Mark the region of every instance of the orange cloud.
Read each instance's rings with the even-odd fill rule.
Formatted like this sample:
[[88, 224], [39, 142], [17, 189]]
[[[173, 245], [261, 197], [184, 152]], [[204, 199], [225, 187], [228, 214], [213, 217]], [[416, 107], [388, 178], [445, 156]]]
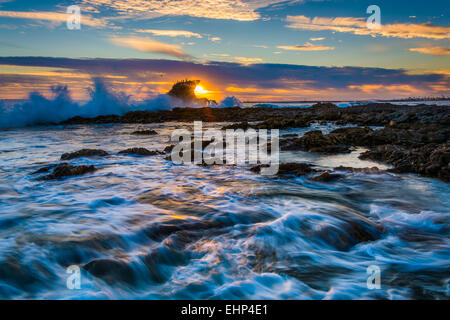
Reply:
[[[66, 22], [71, 15], [66, 13], [48, 12], [42, 12], [36, 11], [30, 12], [8, 11], [0, 11], [0, 17], [13, 18], [27, 19], [38, 20], [43, 20], [62, 23]], [[107, 24], [105, 20], [94, 18], [84, 14], [81, 14], [81, 25], [85, 25], [93, 27], [105, 27]]]
[[178, 16], [185, 15], [196, 17], [214, 19], [226, 19], [242, 21], [253, 21], [259, 19], [260, 15], [256, 10], [267, 6], [273, 3], [279, 3], [283, 0], [260, 0], [256, 1], [234, 0], [210, 0], [206, 1], [190, 0], [185, 0], [181, 1], [177, 0], [83, 0], [83, 4], [96, 7], [109, 7], [116, 11], [120, 14], [130, 16], [130, 15], [148, 17], [154, 17], [166, 15]]
[[380, 29], [368, 29], [365, 18], [341, 17], [334, 18], [320, 17], [316, 17], [312, 18], [301, 15], [299, 16], [287, 16], [286, 21], [290, 23], [287, 27], [289, 28], [316, 31], [324, 31], [326, 30], [338, 32], [352, 33], [358, 35], [369, 35], [374, 37], [378, 36], [402, 38], [404, 39], [417, 38], [442, 39], [450, 39], [450, 27], [438, 26], [427, 24], [414, 24], [410, 23], [386, 24], [382, 25]]
[[421, 94], [424, 92], [416, 88], [411, 85], [402, 84], [396, 85], [366, 84], [361, 85], [353, 85], [348, 87], [349, 89], [361, 91], [365, 93], [372, 94], [377, 93], [384, 94], [388, 92], [392, 94], [402, 95]]
[[433, 47], [417, 48], [410, 48], [409, 51], [423, 53], [423, 54], [427, 54], [439, 56], [449, 56], [450, 54], [450, 48], [446, 48], [437, 46]]
[[243, 93], [244, 92], [254, 92], [258, 90], [254, 88], [246, 88], [232, 87], [228, 87], [227, 86], [226, 91], [231, 92]]
[[132, 48], [141, 51], [151, 53], [157, 53], [171, 56], [179, 58], [186, 59], [191, 58], [188, 54], [183, 51], [180, 46], [156, 41], [149, 38], [131, 37], [113, 37], [109, 39], [113, 43], [120, 46]]
[[260, 58], [256, 58], [242, 57], [234, 57], [234, 60], [240, 63], [245, 64], [250, 64], [261, 63], [264, 61]]
[[198, 38], [202, 38], [202, 35], [193, 32], [181, 30], [167, 30], [147, 29], [139, 29], [141, 30], [137, 30], [137, 32], [144, 33], [149, 33], [157, 36], [161, 36], [178, 37], [180, 36], [188, 38], [194, 37]]
[[325, 51], [332, 50], [336, 49], [333, 47], [320, 45], [316, 45], [309, 43], [304, 44], [306, 45], [288, 46], [277, 46], [277, 48], [285, 50], [296, 51]]

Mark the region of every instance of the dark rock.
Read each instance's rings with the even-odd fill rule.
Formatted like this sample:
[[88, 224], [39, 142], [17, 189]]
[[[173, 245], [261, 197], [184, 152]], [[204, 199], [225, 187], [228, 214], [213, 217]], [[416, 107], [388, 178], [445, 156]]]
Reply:
[[252, 126], [252, 128], [257, 129], [281, 129], [296, 128], [300, 128], [309, 127], [311, 122], [307, 119], [302, 118], [294, 119], [275, 118], [273, 119], [269, 119], [257, 124]]
[[[282, 163], [280, 164], [279, 165], [279, 169], [277, 174], [282, 176], [287, 175], [301, 176], [314, 172], [319, 172], [319, 170], [314, 169], [312, 165], [305, 163]], [[255, 166], [254, 166], [250, 169], [252, 172], [259, 173], [261, 172], [261, 168], [268, 167], [268, 165], [257, 165]]]
[[222, 127], [222, 130], [233, 129], [233, 130], [240, 129], [246, 130], [250, 128], [252, 128], [251, 127], [247, 121], [243, 121], [245, 122], [235, 123]]
[[432, 144], [410, 149], [395, 145], [385, 145], [379, 146], [360, 155], [361, 160], [368, 159], [387, 163], [392, 165], [396, 168], [389, 170], [390, 171], [401, 173], [417, 173], [425, 176], [436, 177], [446, 181], [450, 181], [450, 146], [449, 142], [444, 144]]
[[339, 110], [339, 106], [338, 108], [335, 104], [327, 102], [323, 103], [324, 102], [320, 102], [315, 104], [309, 108], [306, 108], [310, 111], [314, 110], [315, 111], [324, 111], [335, 110]]
[[361, 221], [346, 220], [341, 222], [337, 225], [327, 225], [312, 234], [311, 237], [317, 237], [330, 245], [340, 251], [348, 251], [356, 245], [360, 243], [374, 241], [380, 239], [382, 234], [382, 230], [374, 225]]
[[297, 138], [298, 136], [298, 134], [285, 134], [280, 137], [282, 138]]
[[49, 171], [57, 166], [57, 164], [51, 164], [53, 165], [46, 166], [41, 168], [36, 171], [35, 171], [31, 174], [38, 174], [45, 173]]
[[329, 146], [324, 146], [311, 148], [307, 151], [314, 153], [334, 154], [347, 153], [351, 153], [351, 149], [348, 146], [344, 145], [327, 145]]
[[134, 148], [130, 148], [125, 150], [119, 151], [119, 154], [138, 155], [143, 156], [153, 156], [163, 154], [165, 153], [158, 151], [151, 151], [145, 148], [136, 147]]
[[345, 177], [344, 176], [340, 174], [332, 174], [327, 171], [324, 172], [311, 178], [311, 180], [319, 182], [328, 182], [341, 178]]
[[43, 180], [49, 180], [61, 178], [63, 177], [74, 176], [82, 175], [87, 173], [91, 173], [97, 170], [93, 165], [88, 166], [84, 165], [77, 166], [73, 166], [66, 163], [61, 163], [54, 168], [51, 174], [45, 176], [40, 179]]
[[173, 148], [176, 146], [174, 145], [169, 145], [165, 147], [163, 151], [164, 152], [167, 154], [172, 152]]
[[120, 282], [132, 285], [136, 283], [136, 278], [134, 274], [133, 270], [127, 263], [120, 261], [109, 259], [95, 259], [83, 266], [84, 271], [85, 270], [94, 276], [103, 280], [109, 284], [114, 284]]
[[156, 131], [149, 129], [151, 130], [138, 130], [131, 133], [133, 135], [157, 135], [157, 132]]
[[61, 160], [68, 160], [80, 157], [84, 157], [101, 156], [107, 156], [108, 154], [106, 151], [98, 149], [83, 149], [78, 151], [70, 153], [65, 153], [61, 156]]
[[241, 129], [245, 130], [252, 129], [281, 129], [296, 128], [300, 128], [309, 127], [310, 123], [309, 119], [303, 118], [290, 119], [280, 118], [272, 118], [256, 124], [251, 125], [246, 121], [229, 125], [223, 127], [222, 130], [232, 129], [236, 130], [237, 129]]
[[300, 176], [313, 172], [318, 172], [318, 170], [311, 168], [314, 166], [306, 163], [284, 163], [279, 165], [279, 169], [278, 174], [281, 175], [291, 175]]
[[184, 101], [192, 101], [197, 99], [197, 98], [195, 94], [195, 89], [198, 84], [199, 86], [200, 80], [183, 80], [185, 81], [180, 81], [176, 82], [168, 93], [169, 96], [175, 97], [180, 99]]
[[366, 168], [357, 168], [340, 166], [333, 169], [336, 171], [342, 171], [354, 173], [370, 174], [371, 175], [382, 174], [386, 172], [384, 170], [380, 170], [378, 167]]

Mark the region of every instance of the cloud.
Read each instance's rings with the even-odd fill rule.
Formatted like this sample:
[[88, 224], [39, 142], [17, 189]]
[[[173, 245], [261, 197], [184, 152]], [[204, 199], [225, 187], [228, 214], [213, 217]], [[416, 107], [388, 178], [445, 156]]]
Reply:
[[156, 36], [163, 36], [176, 37], [180, 37], [178, 36], [189, 38], [193, 37], [198, 38], [202, 38], [202, 35], [193, 32], [181, 30], [167, 30], [147, 29], [139, 29], [141, 30], [136, 30], [137, 32], [144, 33], [148, 33], [152, 34]]
[[255, 92], [258, 90], [255, 88], [247, 88], [231, 87], [227, 87], [225, 90], [229, 92], [243, 93], [244, 92]]
[[211, 37], [208, 39], [214, 42], [216, 42], [221, 41], [221, 38], [219, 37]]
[[[49, 12], [36, 11], [30, 12], [8, 11], [0, 11], [0, 17], [13, 18], [26, 19], [39, 20], [43, 20], [62, 23], [66, 22], [71, 15], [67, 13]], [[103, 27], [107, 26], [106, 20], [101, 19], [93, 18], [87, 15], [83, 14], [81, 16], [81, 26], [86, 25], [92, 27]]]
[[277, 46], [277, 48], [285, 50], [294, 51], [327, 51], [336, 49], [334, 47], [319, 45], [314, 45], [310, 43], [307, 43], [303, 45], [291, 46]]
[[327, 39], [324, 37], [320, 37], [316, 38], [310, 38], [310, 41], [321, 41]]
[[113, 43], [120, 46], [132, 48], [144, 52], [153, 53], [157, 53], [179, 58], [184, 59], [188, 59], [192, 57], [186, 53], [182, 50], [180, 46], [156, 41], [149, 38], [131, 37], [113, 37], [109, 39]]
[[[105, 77], [105, 82], [115, 90], [137, 95], [139, 89], [142, 95], [155, 94], [168, 91], [173, 81], [187, 77], [201, 79], [207, 90], [222, 91], [225, 95], [230, 91], [239, 98], [259, 100], [267, 99], [282, 100], [317, 99], [326, 100], [382, 99], [415, 95], [430, 95], [439, 96], [449, 94], [450, 73], [441, 72], [410, 74], [407, 70], [360, 67], [323, 67], [298, 65], [261, 63], [250, 64], [231, 62], [212, 62], [204, 63], [157, 59], [81, 59], [34, 57], [0, 57], [0, 66], [11, 66], [7, 73], [0, 76], [0, 97], [12, 97], [11, 88], [15, 88], [14, 94], [24, 93], [60, 83], [68, 84], [71, 89], [84, 92], [89, 79], [83, 78], [70, 79], [70, 75], [87, 75], [91, 77]], [[39, 70], [40, 74], [34, 70], [15, 74], [14, 69], [21, 70], [25, 67], [53, 68]], [[61, 72], [63, 76], [53, 75], [50, 72]], [[126, 79], [117, 79], [116, 76], [126, 76]], [[80, 79], [87, 80], [80, 84]]]
[[233, 59], [238, 62], [244, 64], [248, 64], [261, 63], [264, 61], [260, 58], [256, 58], [242, 57], [234, 57]]
[[146, 17], [152, 17], [168, 15], [178, 16], [185, 15], [195, 17], [214, 19], [225, 19], [243, 21], [253, 21], [259, 19], [260, 15], [256, 10], [266, 7], [272, 4], [286, 2], [282, 0], [255, 0], [251, 1], [245, 0], [210, 0], [206, 1], [190, 0], [97, 0], [83, 0], [84, 4], [96, 7], [103, 7], [110, 8], [122, 15], [130, 15]]
[[450, 39], [450, 27], [439, 26], [428, 24], [399, 23], [395, 24], [383, 24], [380, 29], [368, 29], [365, 18], [341, 17], [334, 18], [322, 17], [316, 17], [312, 18], [301, 15], [299, 16], [287, 16], [286, 21], [290, 23], [286, 26], [289, 28], [316, 31], [325, 31], [325, 30], [337, 32], [352, 33], [358, 35], [369, 35], [375, 37], [377, 36], [403, 38], [403, 39], [418, 38], [441, 39]]
[[432, 47], [418, 48], [410, 48], [409, 51], [423, 53], [423, 54], [427, 54], [439, 56], [450, 56], [450, 48], [447, 48], [436, 46]]

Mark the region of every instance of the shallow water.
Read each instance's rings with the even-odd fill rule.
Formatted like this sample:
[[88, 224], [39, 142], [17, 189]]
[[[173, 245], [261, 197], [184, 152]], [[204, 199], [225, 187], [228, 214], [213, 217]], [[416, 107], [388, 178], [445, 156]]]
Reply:
[[[247, 167], [217, 166], [207, 168], [193, 165], [174, 165], [163, 156], [143, 157], [116, 155], [119, 150], [137, 146], [161, 151], [168, 144], [169, 134], [176, 128], [191, 128], [193, 124], [168, 123], [148, 126], [159, 132], [158, 136], [138, 137], [128, 134], [136, 129], [136, 125], [65, 126], [25, 128], [0, 131], [0, 298], [105, 299], [133, 298], [148, 299], [402, 299], [422, 298], [448, 299], [450, 291], [450, 191], [449, 184], [438, 180], [409, 175], [386, 174], [372, 175], [345, 173], [345, 178], [327, 183], [313, 182], [306, 177], [294, 178], [265, 177], [252, 173]], [[92, 174], [52, 181], [40, 181], [30, 173], [48, 164], [57, 162], [62, 153], [74, 151], [83, 148], [101, 148], [111, 153], [105, 158], [83, 158], [71, 160], [72, 164], [93, 164], [100, 169]], [[282, 153], [281, 161], [312, 162], [321, 167], [350, 166], [357, 167], [384, 166], [356, 158], [362, 148], [348, 155], [322, 156], [301, 152]], [[82, 266], [81, 290], [68, 290], [66, 268], [72, 265]], [[381, 270], [381, 290], [367, 289], [367, 268], [376, 264]], [[317, 126], [313, 128], [282, 131], [281, 134], [319, 129], [329, 133], [333, 126]], [[207, 124], [218, 128], [223, 124]]]

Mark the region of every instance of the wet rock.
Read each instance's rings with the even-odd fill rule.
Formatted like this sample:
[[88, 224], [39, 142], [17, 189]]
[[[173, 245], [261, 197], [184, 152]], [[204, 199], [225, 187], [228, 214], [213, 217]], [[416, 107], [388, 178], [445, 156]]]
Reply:
[[298, 134], [285, 134], [280, 137], [282, 138], [297, 138], [298, 136]]
[[92, 165], [86, 166], [88, 165], [73, 166], [66, 163], [61, 163], [56, 166], [51, 173], [41, 178], [41, 180], [49, 180], [58, 179], [63, 177], [83, 175], [83, 174], [95, 172], [98, 169]]
[[82, 149], [80, 150], [75, 152], [69, 153], [65, 153], [61, 156], [61, 160], [68, 160], [80, 157], [84, 157], [101, 156], [107, 156], [108, 154], [106, 151], [98, 149]]
[[280, 118], [271, 118], [256, 124], [251, 125], [246, 121], [229, 125], [223, 127], [222, 130], [232, 129], [236, 130], [237, 129], [241, 129], [245, 130], [252, 129], [279, 129], [300, 128], [309, 127], [311, 121], [307, 118], [296, 118], [292, 119]]
[[311, 180], [318, 182], [328, 182], [333, 181], [340, 178], [343, 178], [344, 176], [340, 174], [332, 174], [328, 171], [326, 171], [322, 173], [311, 178]]
[[114, 284], [118, 282], [126, 283], [132, 285], [136, 283], [136, 279], [133, 270], [127, 263], [120, 261], [109, 259], [95, 259], [83, 266], [83, 269], [90, 273], [92, 275], [103, 280], [109, 284]]
[[340, 251], [348, 251], [356, 245], [360, 243], [374, 241], [381, 238], [382, 231], [373, 225], [362, 221], [355, 221], [350, 220], [346, 221], [343, 221], [337, 225], [327, 225], [323, 227], [312, 236], [318, 236], [323, 241]]
[[164, 153], [169, 154], [170, 154], [175, 146], [176, 145], [169, 145], [165, 147], [163, 151]]
[[345, 139], [331, 139], [329, 135], [324, 135], [319, 129], [314, 131], [309, 131], [302, 137], [286, 141], [281, 141], [280, 144], [282, 150], [304, 150], [309, 152], [324, 153], [330, 154], [339, 153], [350, 153], [351, 151], [350, 147], [339, 142]]
[[373, 132], [373, 130], [367, 127], [349, 127], [345, 128], [340, 128], [333, 131], [325, 137], [328, 138], [331, 144], [335, 145], [336, 144], [356, 145], [360, 145], [359, 142], [362, 138], [369, 134]]
[[382, 174], [386, 172], [384, 170], [380, 170], [378, 167], [364, 168], [357, 168], [340, 166], [335, 168], [334, 167], [334, 171], [343, 171], [353, 173], [358, 173], [372, 175]]
[[279, 118], [275, 118], [273, 119], [269, 119], [257, 124], [252, 126], [252, 128], [257, 129], [279, 129], [298, 128], [310, 127], [310, 122], [309, 120], [304, 118], [290, 119]]
[[34, 176], [34, 174], [38, 174], [45, 173], [49, 171], [57, 166], [57, 164], [51, 164], [53, 165], [49, 165], [41, 168], [37, 170], [32, 173]]
[[226, 130], [230, 129], [234, 130], [239, 129], [247, 130], [247, 129], [251, 128], [251, 125], [246, 121], [242, 121], [244, 122], [236, 123], [235, 123], [222, 127], [222, 130]]
[[327, 145], [329, 146], [324, 146], [311, 148], [307, 151], [314, 153], [334, 154], [347, 153], [351, 153], [352, 151], [349, 146], [343, 145]]
[[[314, 170], [313, 165], [305, 163], [283, 163], [279, 165], [278, 175], [285, 176], [283, 175], [288, 175], [301, 176], [314, 172], [318, 172], [320, 171], [315, 169]], [[259, 173], [261, 172], [261, 168], [268, 167], [268, 165], [257, 165], [255, 166], [254, 166], [250, 169], [252, 172]]]
[[319, 102], [308, 108], [308, 111], [326, 111], [335, 110], [339, 110], [339, 106], [338, 108], [335, 104], [327, 102]]
[[140, 135], [144, 136], [151, 135], [157, 135], [157, 132], [155, 130], [151, 130], [151, 129], [149, 130], [138, 130], [131, 133], [133, 135]]
[[163, 154], [165, 153], [158, 151], [151, 151], [145, 148], [139, 147], [133, 147], [135, 148], [130, 148], [125, 150], [119, 151], [119, 154], [137, 155], [142, 156], [153, 156]]
[[394, 169], [388, 170], [391, 171], [401, 173], [417, 173], [425, 176], [436, 177], [446, 181], [450, 181], [450, 146], [449, 142], [444, 144], [432, 144], [421, 147], [408, 149], [408, 148], [395, 145], [385, 145], [379, 146], [360, 155], [360, 159], [368, 159], [382, 162], [390, 164], [394, 166]]

